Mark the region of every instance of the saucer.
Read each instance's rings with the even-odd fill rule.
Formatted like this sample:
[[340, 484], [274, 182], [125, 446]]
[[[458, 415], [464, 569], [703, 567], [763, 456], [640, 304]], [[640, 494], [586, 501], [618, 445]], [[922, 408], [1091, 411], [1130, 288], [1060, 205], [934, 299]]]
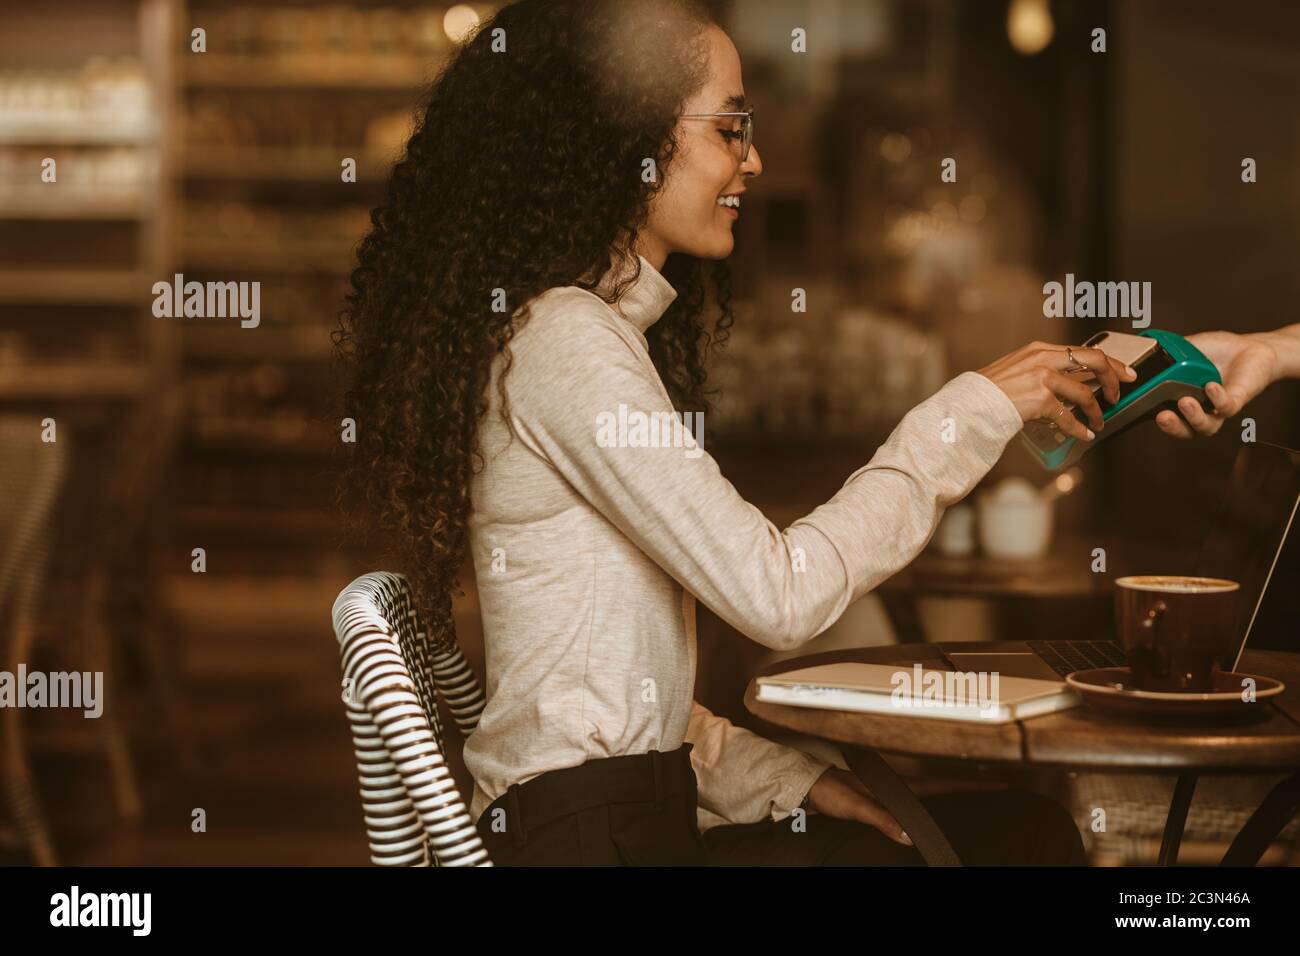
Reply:
[[1148, 691], [1138, 689], [1128, 667], [1108, 667], [1075, 672], [1066, 677], [1067, 684], [1081, 695], [1086, 704], [1114, 712], [1155, 716], [1186, 716], [1190, 717], [1244, 715], [1250, 705], [1242, 699], [1243, 679], [1254, 679], [1256, 702], [1281, 694], [1286, 688], [1281, 681], [1269, 677], [1233, 672], [1219, 672], [1215, 679], [1215, 689], [1208, 693]]

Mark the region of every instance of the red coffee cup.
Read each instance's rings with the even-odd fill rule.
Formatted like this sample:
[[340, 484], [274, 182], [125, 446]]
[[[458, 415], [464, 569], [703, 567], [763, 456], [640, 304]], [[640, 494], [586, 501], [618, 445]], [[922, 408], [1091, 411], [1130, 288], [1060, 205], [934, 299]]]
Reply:
[[1151, 575], [1122, 577], [1116, 581], [1115, 616], [1117, 630], [1139, 690], [1204, 693], [1213, 690], [1217, 674], [1234, 666], [1232, 658], [1239, 646], [1236, 628], [1237, 602], [1240, 589], [1239, 582], [1214, 578]]

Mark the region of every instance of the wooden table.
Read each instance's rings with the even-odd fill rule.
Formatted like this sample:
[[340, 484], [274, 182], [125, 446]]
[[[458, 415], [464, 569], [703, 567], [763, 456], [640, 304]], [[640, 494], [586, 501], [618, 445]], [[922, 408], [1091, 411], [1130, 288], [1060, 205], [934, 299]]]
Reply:
[[[1283, 694], [1260, 702], [1258, 716], [1247, 722], [1143, 723], [1098, 711], [1084, 703], [1069, 710], [1015, 722], [991, 724], [795, 707], [757, 701], [755, 681], [751, 680], [744, 701], [750, 713], [780, 728], [837, 742], [852, 770], [904, 827], [928, 865], [959, 865], [960, 860], [917, 796], [879, 754], [883, 752], [918, 757], [1073, 770], [1134, 771], [1175, 774], [1178, 778], [1164, 833], [1158, 863], [1174, 865], [1197, 777], [1208, 774], [1292, 773], [1269, 793], [1237, 836], [1222, 861], [1224, 865], [1254, 865], [1300, 808], [1300, 654], [1247, 650], [1239, 668], [1244, 672], [1276, 677], [1287, 685]], [[951, 670], [938, 645], [905, 644], [836, 651], [781, 661], [761, 671], [759, 676], [827, 663], [855, 662], [909, 666], [918, 662], [929, 668]], [[961, 650], [997, 650], [1001, 642], [962, 643]]]

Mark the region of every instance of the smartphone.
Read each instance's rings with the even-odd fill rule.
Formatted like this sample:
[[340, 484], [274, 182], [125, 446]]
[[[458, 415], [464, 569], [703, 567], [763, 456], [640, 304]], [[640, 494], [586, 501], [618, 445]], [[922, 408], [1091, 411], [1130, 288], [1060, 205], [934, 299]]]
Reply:
[[[1123, 398], [1146, 382], [1172, 361], [1154, 338], [1119, 332], [1103, 331], [1095, 334], [1081, 344], [1078, 348], [1096, 348], [1109, 356], [1134, 368], [1138, 375], [1133, 382], [1120, 382], [1119, 399]], [[1025, 437], [1043, 454], [1050, 453], [1067, 439], [1058, 422], [1049, 418], [1028, 422], [1024, 429]], [[1112, 407], [1101, 392], [1101, 384], [1092, 370], [1087, 368], [1063, 374], [1089, 386], [1103, 414]], [[1078, 421], [1091, 428], [1086, 412], [1073, 402], [1061, 400], [1062, 404]]]
[[[1084, 342], [1079, 348], [1095, 348], [1138, 371], [1138, 378], [1132, 382], [1120, 382], [1120, 398], [1147, 380], [1161, 363], [1153, 361], [1148, 367], [1148, 360], [1158, 356], [1161, 351], [1159, 344], [1154, 338], [1119, 332], [1103, 331], [1097, 333]], [[1111, 405], [1101, 393], [1101, 384], [1092, 370], [1084, 369], [1066, 375], [1089, 385], [1095, 397], [1103, 411]], [[1086, 424], [1086, 415], [1071, 402], [1063, 402], [1077, 417]]]
[[1097, 333], [1082, 344], [1081, 348], [1098, 348], [1109, 356], [1134, 368], [1160, 346], [1154, 338], [1119, 332], [1103, 331]]

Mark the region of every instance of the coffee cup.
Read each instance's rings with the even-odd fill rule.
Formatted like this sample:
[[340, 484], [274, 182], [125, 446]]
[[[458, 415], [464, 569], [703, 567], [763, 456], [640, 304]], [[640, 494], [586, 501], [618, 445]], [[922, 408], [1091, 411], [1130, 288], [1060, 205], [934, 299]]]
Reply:
[[1213, 690], [1218, 672], [1230, 669], [1239, 644], [1236, 629], [1237, 604], [1240, 587], [1238, 582], [1225, 579], [1169, 575], [1125, 576], [1116, 580], [1115, 607], [1116, 627], [1138, 689], [1152, 691], [1203, 693]]

